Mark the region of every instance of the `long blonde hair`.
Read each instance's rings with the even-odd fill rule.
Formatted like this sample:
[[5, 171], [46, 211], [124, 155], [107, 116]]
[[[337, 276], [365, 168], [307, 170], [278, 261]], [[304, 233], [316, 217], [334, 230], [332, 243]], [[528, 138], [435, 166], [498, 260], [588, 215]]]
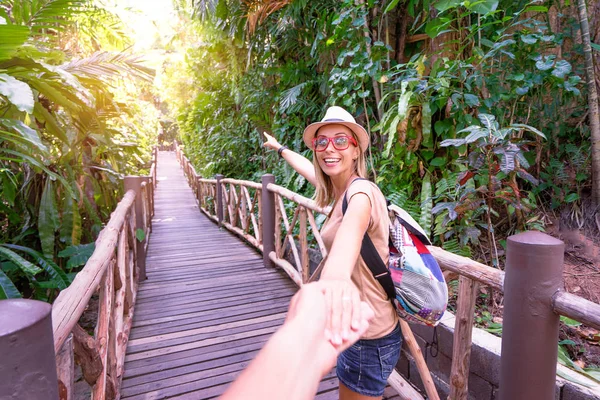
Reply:
[[[315, 175], [317, 183], [314, 198], [315, 201], [319, 207], [325, 207], [332, 203], [335, 199], [335, 195], [333, 185], [330, 177], [323, 172], [319, 164], [316, 156], [316, 152], [313, 151], [313, 160], [312, 160], [315, 170]], [[367, 179], [367, 170], [365, 153], [359, 147], [359, 154], [357, 160], [355, 160], [355, 171], [358, 176]], [[353, 131], [352, 135], [358, 144], [358, 139]]]

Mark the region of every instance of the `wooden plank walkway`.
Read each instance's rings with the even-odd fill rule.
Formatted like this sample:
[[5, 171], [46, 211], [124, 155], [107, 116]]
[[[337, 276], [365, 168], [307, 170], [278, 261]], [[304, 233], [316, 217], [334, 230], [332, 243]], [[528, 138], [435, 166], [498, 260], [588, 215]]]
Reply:
[[[283, 323], [289, 302], [297, 287], [282, 271], [265, 269], [262, 263], [262, 256], [226, 230], [221, 230], [200, 212], [194, 197], [172, 152], [160, 152], [158, 163], [158, 185], [155, 195], [155, 214], [147, 254], [147, 280], [140, 284], [125, 362], [125, 371], [121, 389], [121, 399], [207, 399], [219, 396], [249, 363], [275, 330]], [[333, 371], [324, 378], [319, 387], [318, 399], [338, 399], [337, 380]]]

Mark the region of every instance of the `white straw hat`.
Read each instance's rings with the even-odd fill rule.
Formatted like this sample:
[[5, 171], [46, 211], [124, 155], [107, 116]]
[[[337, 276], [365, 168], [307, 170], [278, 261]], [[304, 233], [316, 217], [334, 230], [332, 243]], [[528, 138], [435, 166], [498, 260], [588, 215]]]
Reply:
[[339, 124], [347, 127], [354, 132], [358, 140], [359, 146], [362, 152], [366, 151], [369, 145], [369, 136], [365, 129], [357, 123], [352, 115], [341, 107], [333, 106], [328, 108], [324, 117], [320, 122], [312, 123], [304, 129], [303, 139], [306, 145], [313, 150], [312, 141], [318, 129], [323, 126], [329, 124]]

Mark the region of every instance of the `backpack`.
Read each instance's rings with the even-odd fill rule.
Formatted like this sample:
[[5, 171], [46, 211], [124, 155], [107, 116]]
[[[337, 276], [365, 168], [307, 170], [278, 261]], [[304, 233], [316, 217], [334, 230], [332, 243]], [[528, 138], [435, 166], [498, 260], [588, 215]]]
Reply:
[[[425, 245], [432, 245], [424, 231], [414, 219], [402, 208], [392, 205], [388, 202], [388, 209], [390, 217], [390, 230], [389, 245], [390, 251], [389, 262], [386, 266], [366, 231], [363, 238], [360, 254], [378, 282], [382, 285], [400, 317], [408, 321], [434, 326], [438, 324], [447, 306], [448, 292], [446, 283], [440, 267]], [[348, 203], [345, 193], [342, 205], [342, 213], [346, 212]]]

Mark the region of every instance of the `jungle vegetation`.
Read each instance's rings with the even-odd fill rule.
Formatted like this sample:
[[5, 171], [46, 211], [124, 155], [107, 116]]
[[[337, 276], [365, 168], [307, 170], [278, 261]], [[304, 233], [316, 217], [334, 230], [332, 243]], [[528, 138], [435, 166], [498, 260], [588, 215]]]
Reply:
[[390, 199], [410, 211], [444, 248], [469, 257], [475, 249], [478, 258], [491, 265], [500, 265], [506, 236], [526, 229], [544, 229], [547, 213], [570, 205], [574, 220], [583, 225], [582, 202], [592, 197], [592, 122], [599, 117], [588, 104], [585, 57], [598, 65], [599, 41], [598, 5], [590, 1], [584, 18], [589, 19], [590, 45], [584, 44], [577, 5], [569, 1], [437, 0], [276, 1], [182, 0], [177, 3], [182, 23], [173, 46], [188, 44], [185, 60], [165, 66], [171, 83], [164, 92], [187, 153], [198, 171], [208, 177], [220, 172], [226, 176], [256, 180], [265, 172], [275, 173], [279, 184], [310, 196], [312, 192], [304, 180], [273, 155], [262, 150], [262, 130], [275, 135], [280, 142], [311, 158], [310, 152], [302, 145], [301, 133], [307, 124], [320, 119], [328, 105], [346, 106], [370, 132], [373, 146], [370, 156], [371, 175]]
[[146, 169], [151, 147], [156, 135], [157, 116], [152, 114], [154, 100], [150, 86], [154, 73], [139, 57], [125, 50], [131, 45], [118, 16], [94, 2], [86, 0], [8, 0], [0, 3], [0, 199], [0, 298], [24, 297], [50, 301], [71, 282], [74, 275], [92, 253], [96, 237], [122, 195], [120, 176], [127, 174], [138, 174]]

